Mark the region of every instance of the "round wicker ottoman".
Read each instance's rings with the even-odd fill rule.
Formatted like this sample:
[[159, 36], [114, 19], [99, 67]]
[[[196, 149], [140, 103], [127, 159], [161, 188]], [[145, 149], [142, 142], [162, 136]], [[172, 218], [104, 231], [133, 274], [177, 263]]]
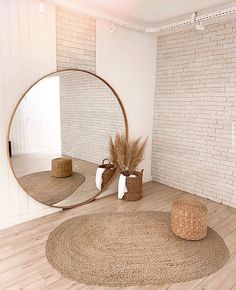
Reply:
[[171, 229], [174, 234], [179, 237], [186, 240], [200, 240], [206, 237], [207, 231], [207, 219], [208, 211], [205, 205], [195, 200], [187, 199], [183, 199], [177, 201], [173, 203], [171, 211]]
[[68, 158], [56, 158], [51, 161], [52, 172], [52, 176], [55, 177], [63, 178], [67, 177], [72, 176], [72, 159]]

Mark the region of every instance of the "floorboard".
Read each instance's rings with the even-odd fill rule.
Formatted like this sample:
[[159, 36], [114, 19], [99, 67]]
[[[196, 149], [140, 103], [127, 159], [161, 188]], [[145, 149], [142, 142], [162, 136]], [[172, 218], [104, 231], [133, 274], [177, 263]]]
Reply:
[[10, 289], [12, 290], [25, 289], [34, 290], [45, 289], [50, 290], [54, 289], [87, 290], [116, 290], [120, 289], [131, 290], [189, 290], [193, 289], [198, 290], [236, 290], [236, 209], [198, 197], [197, 198], [207, 206], [209, 211], [209, 226], [213, 227], [224, 239], [230, 251], [230, 258], [227, 264], [216, 273], [204, 278], [187, 282], [164, 285], [159, 287], [155, 286], [121, 288], [113, 287], [109, 288], [79, 284], [66, 278], [62, 277], [60, 273], [53, 269], [45, 257], [45, 243], [50, 232], [61, 223], [72, 217], [85, 214], [104, 212], [116, 212], [149, 210], [160, 211], [170, 211], [171, 205], [175, 200], [192, 195], [156, 182], [149, 182], [144, 185], [144, 196], [142, 200], [135, 202], [127, 202], [117, 199], [115, 194], [99, 199], [92, 203], [73, 209], [59, 212], [0, 231], [0, 290]]

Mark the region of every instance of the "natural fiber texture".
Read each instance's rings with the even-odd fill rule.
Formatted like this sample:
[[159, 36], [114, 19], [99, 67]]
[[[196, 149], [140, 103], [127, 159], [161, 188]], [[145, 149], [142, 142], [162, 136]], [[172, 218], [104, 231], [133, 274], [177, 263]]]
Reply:
[[49, 261], [52, 265], [66, 277], [81, 283], [92, 285], [113, 286], [122, 287], [138, 285], [160, 285], [166, 283], [171, 283], [196, 279], [206, 276], [218, 270], [225, 264], [229, 257], [228, 250], [224, 242], [218, 234], [209, 227], [207, 236], [204, 240], [198, 241], [186, 241], [177, 237], [171, 232], [170, 225], [170, 214], [161, 212], [129, 212], [127, 213], [107, 213], [88, 215], [73, 218], [63, 223], [50, 233], [46, 246], [46, 254]]
[[208, 211], [205, 205], [195, 200], [191, 199], [182, 199], [173, 203], [171, 211], [171, 228], [173, 233], [179, 237], [188, 240], [200, 240], [206, 237], [207, 231], [207, 221]]
[[106, 168], [102, 175], [102, 182], [101, 189], [102, 189], [109, 183], [116, 172], [117, 169], [114, 167], [110, 167], [113, 165], [111, 165], [107, 167]]
[[126, 186], [128, 191], [125, 193], [122, 199], [126, 201], [136, 201], [142, 199], [142, 181], [143, 171], [139, 172], [135, 171], [136, 172], [132, 173], [138, 177], [127, 177], [126, 180]]
[[85, 181], [85, 177], [81, 174], [74, 172], [72, 176], [65, 178], [59, 178], [51, 176], [51, 171], [42, 171], [19, 177], [18, 181], [22, 188], [32, 197], [42, 203], [48, 205], [52, 205], [65, 199], [69, 196]]
[[[101, 189], [103, 189], [111, 180], [114, 174], [116, 173], [117, 169], [114, 165], [115, 164], [111, 164], [108, 159], [104, 159], [102, 162], [102, 165], [99, 165], [99, 168], [103, 168], [105, 169], [102, 175], [102, 182]], [[106, 164], [105, 161], [107, 160], [109, 163]]]
[[52, 176], [54, 177], [63, 178], [67, 177], [72, 176], [72, 159], [68, 158], [56, 158], [51, 161], [52, 172]]
[[122, 172], [127, 176], [134, 173], [138, 166], [144, 158], [144, 153], [147, 142], [146, 138], [144, 142], [141, 142], [141, 138], [139, 138], [132, 140], [127, 140], [126, 136], [122, 134], [116, 134], [114, 141], [110, 137], [109, 147], [110, 161], [117, 167], [119, 167]]

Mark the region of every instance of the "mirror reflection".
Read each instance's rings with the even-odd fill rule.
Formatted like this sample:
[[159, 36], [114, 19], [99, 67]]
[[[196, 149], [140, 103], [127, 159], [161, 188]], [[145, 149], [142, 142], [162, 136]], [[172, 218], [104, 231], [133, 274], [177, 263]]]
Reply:
[[52, 74], [35, 84], [22, 98], [16, 110], [11, 123], [9, 138], [9, 148], [11, 165], [14, 173], [20, 185], [30, 196], [44, 204], [52, 206], [67, 207], [78, 205], [91, 199], [97, 195], [101, 189], [108, 185], [116, 170], [106, 159], [108, 155], [108, 145], [110, 136], [114, 137], [116, 133], [125, 133], [126, 129], [125, 117], [117, 96], [113, 92], [109, 86], [96, 76], [88, 72], [76, 70], [67, 70]]

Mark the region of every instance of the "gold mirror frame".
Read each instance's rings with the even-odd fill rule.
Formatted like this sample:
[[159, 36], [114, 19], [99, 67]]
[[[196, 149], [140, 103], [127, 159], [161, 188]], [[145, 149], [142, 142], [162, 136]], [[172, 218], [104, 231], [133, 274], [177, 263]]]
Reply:
[[[121, 108], [123, 115], [125, 126], [125, 135], [127, 140], [128, 140], [129, 132], [128, 121], [126, 112], [123, 104], [119, 96], [113, 87], [105, 80], [101, 77], [94, 73], [86, 70], [78, 69], [61, 69], [63, 70], [58, 70], [48, 74], [42, 77], [31, 85], [25, 92], [21, 97], [17, 103], [11, 115], [11, 116], [8, 127], [6, 141], [8, 159], [12, 172], [20, 187], [24, 190], [20, 185], [17, 179], [15, 172], [14, 172], [10, 156], [9, 147], [10, 136], [10, 132], [14, 116], [22, 100], [29, 91], [38, 83], [42, 80], [50, 76], [52, 76], [58, 73], [63, 72], [74, 71], [83, 72], [93, 76], [100, 80], [112, 91], [118, 102]], [[110, 187], [118, 175], [120, 171], [118, 167], [115, 173], [109, 182], [105, 185], [103, 189], [98, 192], [95, 196], [81, 203], [69, 206], [58, 206], [50, 205], [50, 207], [59, 208], [64, 210], [73, 208], [78, 207], [91, 202], [93, 201]], [[36, 201], [41, 202], [39, 201], [35, 199]], [[27, 191], [26, 194], [28, 195]]]

